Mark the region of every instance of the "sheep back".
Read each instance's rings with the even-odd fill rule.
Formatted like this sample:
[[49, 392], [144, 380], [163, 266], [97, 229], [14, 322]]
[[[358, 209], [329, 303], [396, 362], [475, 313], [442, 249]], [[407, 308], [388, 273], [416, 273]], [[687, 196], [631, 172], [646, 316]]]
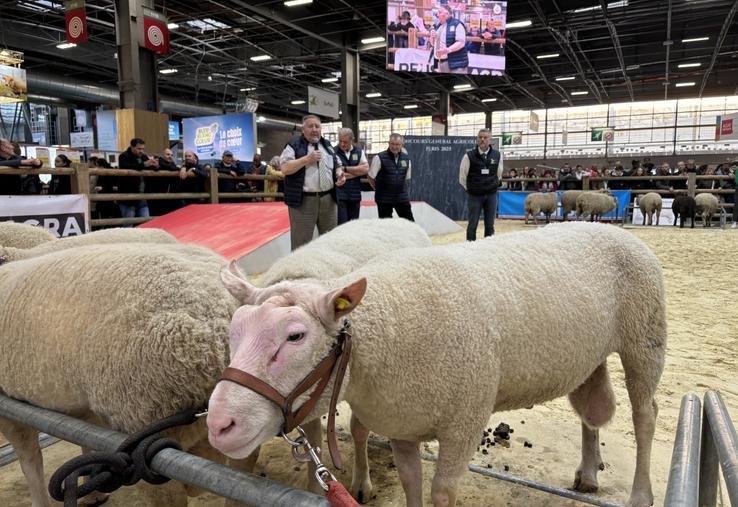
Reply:
[[616, 209], [616, 201], [613, 196], [605, 193], [597, 192], [583, 192], [577, 197], [576, 204], [576, 209], [577, 215], [602, 215], [607, 213]]
[[552, 214], [556, 212], [557, 208], [557, 202], [556, 193], [550, 192], [544, 192], [542, 193], [532, 193], [527, 196], [526, 197], [524, 204], [526, 214], [537, 215], [542, 212], [546, 214]]
[[561, 199], [561, 203], [564, 215], [565, 216], [569, 214], [572, 211], [576, 209], [576, 201], [578, 197], [584, 191], [578, 190], [567, 190], [562, 193]]
[[675, 218], [683, 215], [687, 217], [694, 217], [696, 210], [696, 202], [694, 198], [690, 196], [686, 195], [677, 195], [672, 202], [672, 211]]
[[69, 249], [0, 266], [0, 349], [0, 392], [47, 408], [77, 415], [95, 413], [112, 428], [126, 432], [134, 431], [153, 421], [185, 409], [205, 406], [210, 392], [228, 361], [228, 330], [231, 316], [237, 307], [236, 301], [222, 286], [218, 272], [225, 263], [223, 258], [204, 248], [187, 245], [132, 245], [112, 244]]
[[644, 195], [643, 195], [638, 198], [638, 204], [640, 209], [643, 214], [649, 214], [662, 209], [662, 199], [659, 193], [654, 192], [650, 192]]
[[331, 278], [344, 275], [365, 264], [368, 260], [392, 250], [409, 247], [429, 247], [432, 243], [424, 229], [415, 223], [404, 219], [360, 219], [347, 222], [320, 236], [274, 263], [259, 280], [259, 285], [266, 286], [285, 280], [310, 278], [321, 279]]
[[0, 247], [6, 247], [26, 249], [34, 247], [41, 244], [54, 241], [58, 238], [48, 230], [44, 228], [21, 223], [9, 222], [0, 222]]
[[719, 206], [719, 202], [716, 196], [710, 193], [700, 193], [695, 196], [696, 212], [700, 213], [704, 216], [711, 217], [718, 208]]

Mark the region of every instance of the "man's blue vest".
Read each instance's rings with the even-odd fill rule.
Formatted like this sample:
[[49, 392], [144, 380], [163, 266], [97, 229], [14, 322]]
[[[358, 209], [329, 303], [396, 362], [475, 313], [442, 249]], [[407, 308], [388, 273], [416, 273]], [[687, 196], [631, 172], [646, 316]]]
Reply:
[[395, 163], [395, 155], [388, 150], [378, 153], [381, 164], [381, 168], [376, 177], [375, 201], [380, 204], [392, 204], [404, 202], [409, 202], [409, 197], [406, 188], [406, 178], [407, 172], [410, 167], [410, 157], [405, 153], [401, 151]]
[[[305, 166], [304, 166], [294, 173], [284, 177], [284, 185], [285, 203], [290, 207], [299, 207], [302, 202], [302, 195], [305, 176]], [[296, 160], [307, 155], [308, 141], [303, 135], [294, 138], [286, 144], [294, 150]], [[321, 137], [319, 142], [333, 157], [333, 180], [335, 183], [335, 171], [337, 163], [336, 155], [330, 143]], [[331, 191], [332, 195], [335, 201], [335, 184]]]
[[[448, 53], [448, 64], [450, 69], [463, 68], [469, 66], [468, 51], [465, 46], [457, 51]], [[446, 22], [446, 47], [448, 48], [456, 42], [456, 29], [459, 24], [464, 24], [453, 17]]]
[[[361, 201], [361, 187], [360, 176], [355, 178], [347, 179], [345, 184], [341, 187], [336, 187], [336, 194], [337, 200], [348, 201]], [[348, 159], [338, 144], [334, 149], [339, 160], [342, 165], [350, 167], [359, 165], [362, 157], [362, 150], [354, 146], [350, 151]]]

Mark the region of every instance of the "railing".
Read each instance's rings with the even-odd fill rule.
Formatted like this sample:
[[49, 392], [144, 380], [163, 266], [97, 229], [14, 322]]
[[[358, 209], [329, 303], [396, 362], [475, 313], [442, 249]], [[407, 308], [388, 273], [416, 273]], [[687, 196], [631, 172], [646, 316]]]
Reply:
[[[172, 448], [166, 448], [155, 454], [151, 461], [151, 469], [158, 474], [195, 486], [232, 500], [250, 505], [271, 505], [289, 507], [313, 506], [330, 507], [326, 499], [305, 491], [294, 489], [264, 478], [240, 472], [236, 470]], [[46, 433], [87, 448], [112, 453], [126, 439], [127, 435], [91, 424], [53, 411], [38, 407], [0, 395], [0, 416], [16, 422], [28, 425]]]
[[[101, 168], [91, 169], [84, 165], [78, 165], [77, 167], [56, 169], [45, 167], [34, 169], [24, 167], [20, 168], [4, 168], [0, 166], [0, 175], [6, 174], [21, 175], [38, 175], [42, 174], [57, 175], [70, 175], [72, 193], [87, 195], [90, 202], [145, 200], [202, 200], [215, 204], [219, 203], [221, 199], [234, 199], [283, 198], [284, 193], [248, 192], [218, 192], [218, 183], [221, 180], [254, 181], [281, 181], [280, 177], [276, 176], [254, 175], [249, 174], [235, 177], [218, 173], [215, 169], [210, 169], [206, 179], [198, 176], [188, 175], [187, 179], [195, 179], [203, 181], [205, 188], [205, 192], [181, 192], [163, 193], [159, 192], [139, 193], [95, 193], [91, 187], [90, 180], [91, 176], [108, 177], [181, 178], [179, 171], [168, 171], [109, 169]], [[90, 221], [92, 227], [107, 226], [117, 226], [143, 223], [155, 217], [136, 217], [134, 218], [114, 218], [94, 219]]]
[[738, 506], [738, 435], [720, 394], [714, 391], [708, 391], [704, 397], [704, 409], [701, 408], [699, 397], [693, 393], [685, 394], [682, 400], [664, 506], [671, 507], [716, 507], [719, 473], [721, 468], [731, 505]]

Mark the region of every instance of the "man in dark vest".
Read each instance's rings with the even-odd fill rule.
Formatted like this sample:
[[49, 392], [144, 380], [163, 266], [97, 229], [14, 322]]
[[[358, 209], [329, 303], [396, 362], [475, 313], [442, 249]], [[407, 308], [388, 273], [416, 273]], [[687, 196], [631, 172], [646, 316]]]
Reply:
[[476, 232], [480, 214], [483, 209], [485, 226], [484, 237], [494, 235], [494, 222], [497, 210], [498, 196], [498, 190], [503, 169], [502, 154], [491, 147], [491, 135], [489, 129], [481, 129], [477, 137], [477, 147], [467, 152], [462, 159], [460, 166], [459, 182], [468, 193], [468, 224], [466, 237], [468, 241], [476, 241]]
[[368, 173], [369, 167], [365, 153], [360, 148], [353, 146], [354, 134], [350, 128], [341, 128], [338, 134], [339, 143], [335, 148], [338, 159], [346, 178], [346, 183], [336, 189], [337, 201], [337, 225], [359, 218], [361, 201], [361, 177]]
[[399, 217], [414, 221], [410, 202], [406, 187], [406, 182], [411, 176], [411, 162], [409, 156], [403, 149], [403, 136], [393, 132], [390, 136], [388, 150], [381, 152], [373, 158], [368, 175], [370, 184], [375, 190], [375, 199], [377, 206], [379, 218], [392, 218], [393, 208], [397, 213]]
[[454, 73], [467, 74], [469, 62], [468, 53], [466, 46], [466, 28], [462, 22], [454, 18], [451, 8], [446, 4], [442, 4], [438, 6], [438, 16], [440, 24], [436, 32], [434, 43], [434, 56], [438, 61], [438, 72], [445, 73]]
[[321, 120], [316, 115], [308, 115], [303, 118], [302, 135], [289, 140], [280, 157], [280, 168], [284, 176], [284, 186], [285, 202], [289, 208], [289, 213], [291, 232], [291, 249], [294, 250], [310, 241], [317, 225], [319, 234], [323, 234], [336, 227], [337, 217], [335, 187], [345, 184], [345, 176], [337, 159], [335, 152], [329, 142], [321, 136]]

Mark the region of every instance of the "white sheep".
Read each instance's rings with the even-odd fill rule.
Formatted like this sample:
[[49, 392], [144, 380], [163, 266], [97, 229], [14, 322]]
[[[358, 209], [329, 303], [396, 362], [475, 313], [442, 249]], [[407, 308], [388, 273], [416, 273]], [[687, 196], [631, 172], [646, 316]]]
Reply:
[[259, 282], [259, 286], [267, 286], [283, 280], [312, 278], [321, 279], [333, 278], [346, 274], [363, 265], [370, 259], [389, 251], [407, 247], [431, 246], [432, 242], [422, 227], [405, 219], [361, 219], [350, 221], [315, 239], [274, 263], [271, 268], [264, 273]]
[[56, 240], [56, 236], [47, 229], [22, 223], [10, 222], [12, 221], [4, 222], [0, 221], [0, 246], [25, 249], [34, 247], [40, 244]]
[[710, 227], [711, 225], [712, 217], [719, 207], [719, 202], [717, 197], [710, 193], [700, 193], [695, 196], [696, 212], [702, 217], [703, 227]]
[[127, 243], [177, 243], [177, 239], [166, 231], [154, 228], [112, 228], [97, 231], [87, 234], [76, 236], [72, 236], [40, 244], [32, 248], [23, 249], [0, 246], [0, 263], [24, 259], [71, 248], [100, 244]]
[[615, 211], [617, 216], [617, 198], [609, 194], [598, 192], [583, 192], [576, 198], [576, 209], [577, 221], [581, 217], [589, 215], [590, 221], [594, 221], [596, 215], [599, 218], [608, 212]]
[[566, 190], [561, 195], [561, 202], [563, 217], [563, 221], [567, 221], [568, 215], [576, 209], [576, 203], [577, 197], [584, 191], [578, 190]]
[[524, 202], [525, 218], [525, 224], [528, 225], [528, 216], [531, 215], [536, 225], [538, 224], [538, 213], [544, 213], [547, 225], [549, 223], [551, 214], [555, 214], [557, 209], [557, 197], [555, 192], [547, 192], [545, 193], [531, 193], [527, 195]]
[[[218, 272], [227, 261], [207, 249], [191, 245], [169, 244], [124, 245], [113, 244], [73, 248], [0, 266], [0, 387], [0, 393], [44, 407], [95, 421], [113, 429], [129, 433], [182, 410], [203, 407], [228, 360], [228, 324], [238, 304], [219, 281]], [[51, 506], [44, 485], [43, 467], [35, 429], [0, 418], [0, 430], [15, 448], [28, 483], [34, 507]], [[158, 487], [140, 485], [151, 506], [180, 505], [194, 489], [174, 482]], [[204, 420], [172, 433], [186, 449], [213, 459], [220, 455], [207, 444]]]
[[[648, 220], [648, 225], [658, 225], [662, 208], [662, 200], [661, 195], [655, 192], [650, 192], [644, 195], [643, 195], [638, 198], [638, 205], [643, 215], [643, 224], [644, 226]], [[654, 213], [656, 217], [655, 222], [653, 221]]]
[[[596, 491], [600, 463], [598, 429], [611, 419], [616, 404], [607, 371], [607, 356], [616, 351], [623, 362], [632, 409], [637, 448], [635, 477], [628, 507], [649, 507], [653, 502], [650, 478], [650, 454], [657, 410], [654, 395], [664, 364], [666, 337], [664, 288], [659, 260], [640, 240], [626, 231], [597, 224], [555, 224], [532, 232], [506, 234], [489, 241], [401, 250], [378, 258], [353, 273], [328, 283], [283, 282], [263, 289], [252, 286], [232, 268], [220, 273], [227, 287], [244, 305], [236, 311], [231, 326], [231, 366], [243, 369], [284, 393], [288, 393], [332, 348], [346, 315], [351, 314], [353, 350], [342, 394], [363, 426], [390, 438], [408, 505], [422, 505], [422, 480], [418, 442], [437, 439], [441, 448], [432, 487], [433, 505], [454, 506], [457, 487], [491, 413], [531, 406], [566, 394], [582, 420], [583, 441], [582, 460], [576, 473], [575, 488], [582, 491]], [[208, 422], [211, 443], [228, 456], [240, 458], [277, 433], [284, 420], [279, 409], [260, 395], [230, 382], [219, 383], [210, 399]], [[354, 464], [354, 484], [370, 486], [366, 461]], [[318, 417], [327, 410], [329, 394], [325, 394], [310, 417]], [[542, 258], [567, 259], [539, 270], [535, 261]], [[537, 312], [529, 313], [530, 303], [536, 301]], [[564, 297], [569, 303], [563, 307], [557, 302]]]

